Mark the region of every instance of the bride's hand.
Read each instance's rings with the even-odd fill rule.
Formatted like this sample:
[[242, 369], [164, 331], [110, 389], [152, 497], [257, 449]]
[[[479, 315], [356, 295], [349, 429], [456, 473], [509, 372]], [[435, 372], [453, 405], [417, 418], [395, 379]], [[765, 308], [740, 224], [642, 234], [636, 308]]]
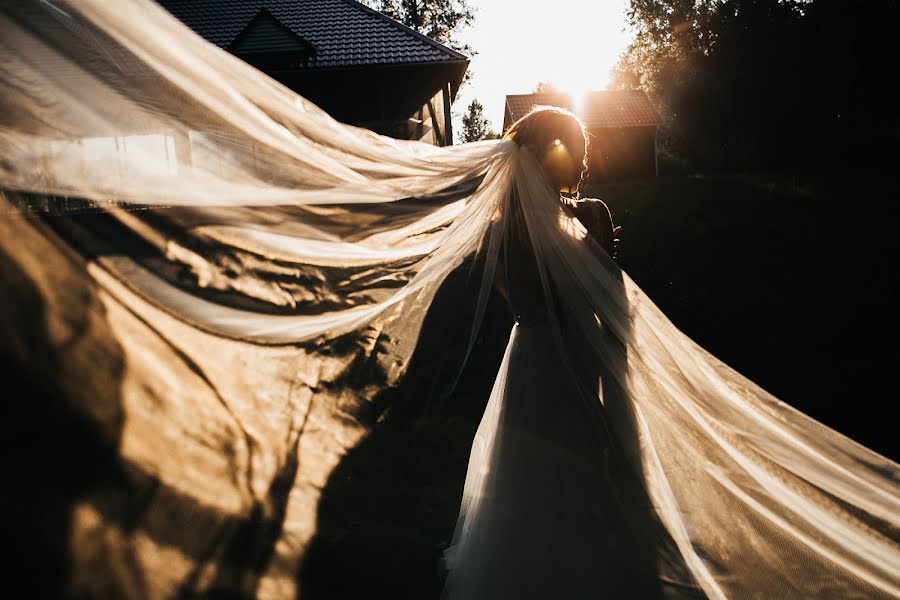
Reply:
[[615, 226], [612, 231], [612, 238], [610, 243], [610, 247], [607, 250], [611, 258], [616, 259], [617, 257], [618, 247], [620, 240], [618, 236], [621, 234], [622, 228], [621, 226]]

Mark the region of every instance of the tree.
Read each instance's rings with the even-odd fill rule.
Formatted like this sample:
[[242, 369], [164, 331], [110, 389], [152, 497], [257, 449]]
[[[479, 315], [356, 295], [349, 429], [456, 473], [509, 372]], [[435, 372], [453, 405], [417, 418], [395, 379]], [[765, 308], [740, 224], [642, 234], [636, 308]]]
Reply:
[[486, 117], [484, 117], [482, 104], [474, 99], [469, 105], [462, 119], [463, 126], [462, 141], [467, 142], [477, 141], [487, 139], [496, 139], [498, 136], [492, 130], [490, 122]]
[[462, 29], [472, 25], [474, 18], [474, 11], [468, 5], [466, 0], [364, 0], [365, 3], [393, 19], [441, 43], [470, 56], [475, 52], [467, 45], [460, 44], [457, 36]]
[[793, 0], [630, 0], [628, 14], [635, 37], [612, 73], [613, 86], [626, 89], [641, 88], [649, 94], [662, 118], [661, 140], [664, 150], [701, 170], [811, 167], [858, 154], [857, 150], [874, 153], [873, 147], [890, 148], [899, 142], [896, 112], [883, 110], [900, 102], [893, 79], [885, 74], [895, 71], [896, 53], [893, 30], [900, 19], [900, 2], [879, 0], [858, 0], [853, 3]]
[[561, 93], [561, 90], [553, 82], [545, 81], [541, 81], [536, 84], [534, 89], [534, 93], [538, 93], [555, 94]]

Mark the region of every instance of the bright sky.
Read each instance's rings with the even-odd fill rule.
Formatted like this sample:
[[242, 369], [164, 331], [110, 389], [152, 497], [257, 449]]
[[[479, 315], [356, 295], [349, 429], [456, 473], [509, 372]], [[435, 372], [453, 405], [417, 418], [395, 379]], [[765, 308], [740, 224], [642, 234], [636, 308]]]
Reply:
[[507, 94], [530, 93], [539, 81], [551, 81], [565, 91], [576, 92], [605, 89], [608, 83], [609, 71], [632, 38], [626, 23], [627, 0], [469, 0], [469, 5], [476, 9], [474, 25], [460, 34], [460, 40], [471, 45], [479, 53], [471, 61], [469, 69], [475, 74], [473, 80], [461, 90], [453, 106], [454, 120], [454, 136], [457, 140], [462, 130], [461, 117], [472, 99], [479, 99], [494, 130], [499, 132], [502, 126], [504, 101]]

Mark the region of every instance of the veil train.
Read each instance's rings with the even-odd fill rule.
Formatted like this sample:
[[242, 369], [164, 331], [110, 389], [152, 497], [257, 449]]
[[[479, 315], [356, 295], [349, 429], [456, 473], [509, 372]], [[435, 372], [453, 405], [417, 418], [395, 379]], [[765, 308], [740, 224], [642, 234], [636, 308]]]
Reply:
[[[614, 556], [623, 573], [654, 576], [659, 595], [726, 597], [900, 597], [900, 467], [780, 402], [685, 337], [615, 263], [594, 251], [581, 223], [567, 216], [530, 153], [505, 140], [441, 148], [394, 140], [338, 123], [316, 107], [230, 55], [206, 43], [150, 0], [27, 0], [0, 5], [0, 251], [4, 276], [0, 318], [9, 329], [4, 356], [50, 386], [76, 422], [89, 421], [99, 444], [117, 452], [116, 480], [76, 495], [66, 521], [72, 549], [86, 543], [94, 550], [66, 557], [71, 587], [83, 593], [163, 594], [227, 585], [266, 597], [295, 593], [296, 568], [315, 529], [315, 506], [325, 480], [342, 455], [366, 434], [353, 412], [404, 375], [434, 293], [449, 274], [475, 253], [485, 265], [474, 325], [460, 336], [477, 331], [509, 231], [511, 210], [521, 211], [550, 313], [545, 329], [516, 328], [473, 448], [456, 541], [447, 558], [453, 570], [497, 540], [477, 537], [479, 516], [498, 514], [490, 498], [510, 498], [523, 484], [510, 474], [503, 496], [486, 476], [505, 457], [503, 442], [530, 432], [503, 425], [557, 419], [549, 451], [525, 450], [545, 463], [532, 487], [554, 493], [522, 501], [521, 510], [565, 496], [572, 510], [559, 531], [577, 532], [585, 556]], [[284, 523], [251, 574], [229, 570], [229, 552], [241, 551], [238, 532], [262, 528], [274, 514]], [[564, 409], [540, 384], [523, 391], [521, 374], [539, 370], [520, 349], [539, 347], [553, 354], [551, 371], [572, 381]], [[559, 553], [554, 590], [567, 590], [582, 573]], [[592, 447], [603, 455], [600, 472], [565, 462]], [[645, 524], [629, 543], [609, 515], [625, 515]], [[98, 218], [41, 219], [34, 214], [74, 209]], [[148, 508], [137, 521], [115, 517], [143, 502]], [[556, 486], [575, 482], [591, 491], [561, 496]], [[379, 378], [359, 380], [360, 365], [378, 366]], [[535, 544], [528, 561], [551, 555], [551, 549]], [[560, 464], [579, 474], [550, 480]], [[598, 577], [586, 579], [598, 594], [606, 583]], [[603, 390], [580, 384], [599, 375]], [[521, 400], [539, 401], [515, 415]], [[535, 530], [548, 524], [533, 514]]]

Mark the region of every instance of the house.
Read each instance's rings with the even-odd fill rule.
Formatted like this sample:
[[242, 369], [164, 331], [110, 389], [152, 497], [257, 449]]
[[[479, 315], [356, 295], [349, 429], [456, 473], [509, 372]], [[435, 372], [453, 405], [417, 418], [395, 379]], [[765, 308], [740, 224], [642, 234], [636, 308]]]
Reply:
[[537, 93], [506, 96], [503, 131], [529, 112], [534, 106], [547, 105], [568, 109], [577, 114], [584, 120], [589, 133], [590, 144], [589, 157], [589, 182], [605, 182], [656, 176], [658, 172], [656, 146], [658, 126], [655, 110], [645, 93], [641, 90], [588, 92], [581, 103], [577, 103], [572, 95], [556, 93], [548, 94]]
[[244, 60], [316, 104], [338, 120], [400, 139], [418, 139], [438, 145], [450, 145], [453, 139], [450, 108], [468, 66], [468, 59], [463, 55], [353, 0], [159, 0], [161, 5], [204, 38]]

